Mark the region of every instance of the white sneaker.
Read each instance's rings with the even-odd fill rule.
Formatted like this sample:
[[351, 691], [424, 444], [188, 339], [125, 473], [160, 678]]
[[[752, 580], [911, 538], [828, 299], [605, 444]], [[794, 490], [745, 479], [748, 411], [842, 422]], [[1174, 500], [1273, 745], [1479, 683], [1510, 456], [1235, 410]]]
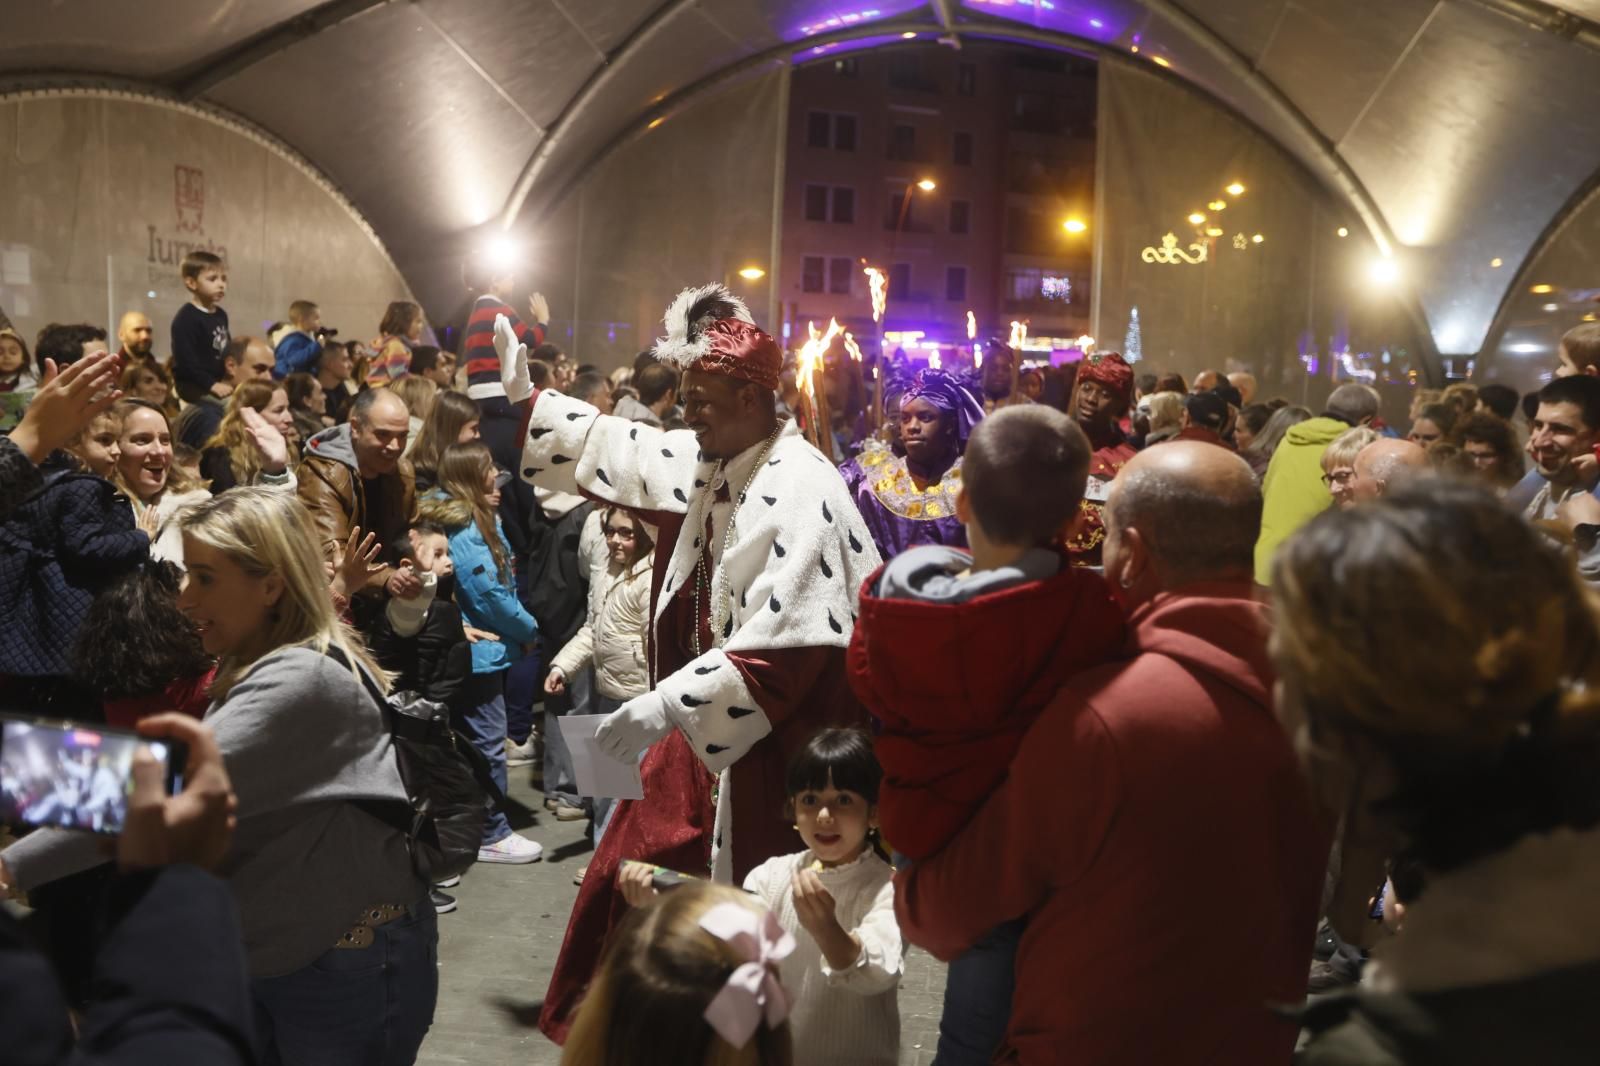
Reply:
[[519, 745], [514, 743], [508, 739], [506, 743], [506, 758], [508, 767], [530, 765], [537, 761], [538, 757], [535, 747], [534, 739], [531, 735], [528, 740]]
[[447, 889], [459, 885], [462, 879], [460, 875], [455, 875], [444, 880], [434, 884], [434, 888]]
[[492, 844], [481, 846], [478, 851], [478, 861], [485, 863], [524, 864], [540, 861], [543, 851], [541, 844], [513, 833]]

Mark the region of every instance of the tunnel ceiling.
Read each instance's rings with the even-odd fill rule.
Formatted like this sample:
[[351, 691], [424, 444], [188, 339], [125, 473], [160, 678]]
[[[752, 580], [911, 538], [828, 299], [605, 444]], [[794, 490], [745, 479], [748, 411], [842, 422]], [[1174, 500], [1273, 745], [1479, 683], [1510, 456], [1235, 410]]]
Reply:
[[882, 42], [919, 27], [926, 38], [1012, 40], [1118, 53], [1160, 65], [1262, 128], [1361, 217], [1377, 242], [1401, 257], [1443, 353], [1476, 352], [1530, 252], [1593, 185], [1600, 158], [1600, 0], [999, 0], [472, 0], [221, 0], [196, 19], [196, 5], [175, 0], [18, 0], [9, 14], [0, 85], [11, 90], [110, 78], [243, 116], [318, 165], [368, 217], [423, 298], [451, 299], [456, 284], [452, 252], [488, 226], [533, 222], [611, 146], [725, 74]]

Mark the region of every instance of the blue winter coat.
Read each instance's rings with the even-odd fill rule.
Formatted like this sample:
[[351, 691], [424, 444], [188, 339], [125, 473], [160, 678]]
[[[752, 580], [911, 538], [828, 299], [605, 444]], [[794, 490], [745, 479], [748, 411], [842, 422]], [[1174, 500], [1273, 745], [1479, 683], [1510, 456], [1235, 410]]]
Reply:
[[272, 372], [274, 379], [281, 380], [295, 372], [312, 372], [323, 346], [314, 337], [300, 330], [293, 330], [281, 338], [275, 349], [275, 365]]
[[[418, 516], [436, 521], [447, 530], [451, 558], [455, 575], [455, 600], [466, 625], [500, 635], [505, 641], [480, 641], [472, 645], [472, 668], [474, 675], [504, 671], [523, 656], [521, 647], [537, 637], [538, 626], [516, 595], [514, 577], [508, 573], [502, 581], [492, 554], [466, 505], [436, 490], [419, 498]], [[506, 542], [501, 522], [496, 517], [496, 533], [504, 546]]]

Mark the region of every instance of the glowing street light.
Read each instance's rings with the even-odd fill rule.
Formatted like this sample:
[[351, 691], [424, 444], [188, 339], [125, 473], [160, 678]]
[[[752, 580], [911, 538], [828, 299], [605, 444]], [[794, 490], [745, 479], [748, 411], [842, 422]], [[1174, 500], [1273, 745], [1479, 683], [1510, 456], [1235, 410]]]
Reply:
[[1547, 294], [1554, 291], [1554, 286], [1547, 284], [1537, 284], [1530, 287], [1530, 292], [1534, 294]]
[[494, 269], [505, 270], [516, 266], [520, 257], [520, 247], [513, 238], [505, 234], [499, 234], [488, 238], [483, 247], [484, 260]]
[[1079, 234], [1084, 233], [1087, 229], [1087, 223], [1078, 218], [1069, 218], [1063, 222], [1063, 228], [1068, 232], [1074, 234]]
[[1226, 201], [1221, 199], [1209, 202], [1207, 206], [1212, 212], [1219, 212], [1225, 210], [1228, 205]]
[[937, 186], [933, 180], [924, 178], [916, 183], [918, 189], [925, 192], [930, 192], [935, 190]]
[[901, 38], [907, 40], [915, 39], [918, 36], [916, 32], [912, 31], [907, 31], [902, 33]]
[[1393, 259], [1388, 257], [1383, 257], [1374, 260], [1369, 266], [1368, 271], [1369, 277], [1373, 283], [1380, 285], [1389, 285], [1398, 281], [1400, 276], [1399, 264]]
[[764, 269], [754, 266], [748, 266], [738, 271], [738, 275], [745, 280], [753, 282], [762, 279], [766, 274]]
[[1226, 186], [1225, 191], [1231, 196], [1237, 197], [1243, 194], [1246, 190], [1245, 186], [1237, 181], [1235, 181]]
[[1342, 226], [1337, 229], [1336, 233], [1338, 237], [1343, 238], [1348, 237], [1349, 231], [1347, 227]]
[[1207, 216], [1203, 212], [1195, 211], [1188, 216], [1188, 221], [1193, 225], [1197, 226], [1202, 224], [1207, 221]]
[[1251, 242], [1255, 244], [1260, 244], [1264, 242], [1264, 236], [1258, 232], [1251, 237]]

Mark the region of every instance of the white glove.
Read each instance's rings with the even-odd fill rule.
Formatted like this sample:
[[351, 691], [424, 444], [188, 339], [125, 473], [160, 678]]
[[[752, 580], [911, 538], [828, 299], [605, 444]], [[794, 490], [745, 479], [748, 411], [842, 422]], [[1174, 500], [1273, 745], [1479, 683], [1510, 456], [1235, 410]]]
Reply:
[[665, 697], [653, 691], [631, 700], [606, 717], [597, 730], [594, 738], [603, 753], [625, 764], [634, 764], [650, 745], [666, 736], [672, 729]]
[[518, 339], [506, 316], [496, 315], [495, 325], [494, 346], [499, 357], [501, 378], [507, 398], [513, 404], [533, 396], [533, 388], [527, 364], [527, 348]]

